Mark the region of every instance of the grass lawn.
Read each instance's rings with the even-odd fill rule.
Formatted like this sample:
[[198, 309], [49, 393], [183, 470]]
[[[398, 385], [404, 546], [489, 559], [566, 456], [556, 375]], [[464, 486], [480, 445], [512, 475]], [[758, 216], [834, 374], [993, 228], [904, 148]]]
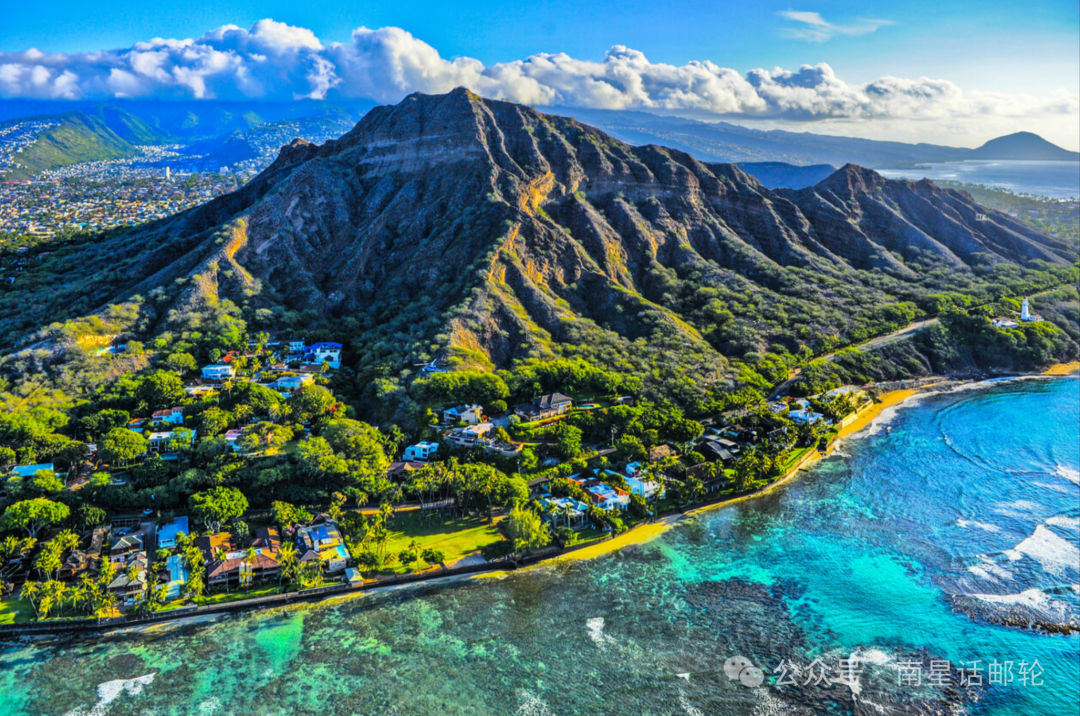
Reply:
[[566, 544], [566, 546], [576, 546], [597, 541], [607, 536], [607, 533], [594, 528], [588, 528], [580, 530], [576, 530], [571, 538]]
[[0, 601], [0, 625], [5, 625], [30, 622], [34, 619], [34, 611], [29, 601], [19, 598], [7, 598]]
[[791, 468], [809, 452], [817, 448], [811, 447], [805, 447], [793, 450], [780, 468], [779, 474], [782, 475], [786, 474]]
[[[449, 564], [488, 545], [505, 540], [495, 524], [501, 519], [497, 516], [492, 524], [475, 518], [428, 518], [422, 523], [419, 511], [398, 512], [393, 519], [387, 546], [387, 554], [396, 554], [407, 547], [414, 539], [420, 546], [420, 550], [430, 547], [443, 552], [445, 559], [444, 563]], [[412, 571], [398, 561], [380, 570], [384, 572], [403, 573]], [[412, 567], [423, 566], [418, 561]]]
[[246, 599], [271, 595], [279, 593], [281, 590], [276, 586], [264, 587], [247, 591], [238, 591], [218, 593], [213, 595], [196, 597], [194, 600], [198, 605], [204, 605], [226, 603]]

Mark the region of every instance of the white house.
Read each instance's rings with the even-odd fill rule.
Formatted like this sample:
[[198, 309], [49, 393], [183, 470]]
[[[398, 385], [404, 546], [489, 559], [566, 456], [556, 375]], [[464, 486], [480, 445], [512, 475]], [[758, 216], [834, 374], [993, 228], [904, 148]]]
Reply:
[[601, 509], [608, 512], [615, 510], [623, 511], [628, 508], [630, 501], [629, 495], [619, 491], [609, 485], [600, 483], [592, 485], [584, 488], [593, 498], [597, 506]]
[[443, 411], [443, 416], [444, 422], [453, 425], [462, 422], [472, 425], [482, 422], [482, 407], [477, 404], [466, 404], [447, 409]]
[[314, 376], [310, 374], [300, 374], [302, 375], [280, 377], [275, 382], [271, 384], [271, 387], [276, 390], [285, 397], [314, 381]]
[[824, 420], [825, 416], [808, 408], [794, 410], [789, 413], [788, 418], [794, 422], [804, 424], [812, 424]]
[[306, 347], [304, 340], [291, 340], [287, 342], [289, 353], [303, 353]]
[[992, 319], [992, 325], [997, 328], [1015, 328], [1019, 325], [1016, 321], [1009, 318], [1001, 317]]
[[632, 494], [636, 494], [649, 501], [656, 499], [663, 499], [665, 492], [664, 488], [659, 480], [643, 476], [629, 476], [624, 478]]
[[340, 368], [342, 344], [329, 342], [315, 343], [305, 349], [305, 362], [320, 365], [327, 363], [330, 368], [336, 369]]
[[[164, 431], [162, 432], [152, 432], [147, 437], [149, 454], [157, 454], [169, 451], [169, 443], [176, 438], [175, 431]], [[189, 446], [194, 443], [195, 437], [195, 430], [191, 429]]]
[[439, 445], [437, 442], [423, 441], [422, 442], [406, 447], [403, 457], [403, 461], [407, 462], [414, 461], [427, 461], [429, 457], [437, 453]]
[[233, 366], [226, 364], [212, 364], [202, 367], [202, 375], [203, 379], [218, 380], [230, 379], [234, 377], [236, 372]]

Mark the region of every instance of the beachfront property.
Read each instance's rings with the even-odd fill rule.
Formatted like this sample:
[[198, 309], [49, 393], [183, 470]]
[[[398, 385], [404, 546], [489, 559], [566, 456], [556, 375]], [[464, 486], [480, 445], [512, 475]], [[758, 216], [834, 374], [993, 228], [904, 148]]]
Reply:
[[583, 527], [589, 510], [589, 504], [570, 497], [545, 497], [538, 500], [537, 503], [543, 512], [545, 518], [551, 522], [553, 527], [558, 528], [560, 524], [576, 529]]
[[300, 563], [304, 563], [319, 558], [327, 572], [333, 572], [345, 569], [349, 557], [336, 523], [328, 516], [320, 513], [309, 526], [298, 527], [296, 537], [297, 545], [301, 553]]
[[532, 421], [550, 418], [563, 414], [572, 408], [573, 403], [571, 398], [560, 393], [554, 393], [541, 396], [530, 403], [526, 403], [516, 406], [515, 412], [527, 421]]
[[440, 443], [428, 441], [423, 441], [405, 448], [402, 460], [406, 462], [425, 462], [433, 455], [437, 453]]
[[190, 571], [184, 559], [181, 555], [170, 555], [166, 561], [166, 580], [164, 586], [166, 600], [172, 600], [180, 598], [183, 589], [190, 577]]
[[179, 516], [174, 518], [171, 522], [158, 528], [157, 535], [157, 549], [171, 549], [176, 547], [177, 539], [180, 534], [190, 535], [188, 516]]
[[202, 378], [210, 380], [226, 380], [234, 378], [236, 374], [234, 366], [227, 364], [212, 364], [203, 367], [201, 371]]
[[[569, 476], [569, 480], [578, 484], [589, 496], [597, 507], [607, 512], [615, 510], [622, 511], [627, 509], [630, 504], [629, 492], [608, 485], [598, 478], [583, 479], [576, 476]], [[610, 470], [605, 473], [616, 475]]]
[[[718, 461], [722, 463], [727, 463], [733, 461], [738, 451], [737, 445], [730, 440], [723, 438], [717, 439], [708, 439], [701, 442], [696, 446], [695, 450], [705, 458], [712, 462]], [[731, 446], [735, 446], [733, 451]]]
[[631, 493], [639, 496], [648, 501], [652, 501], [658, 499], [662, 499], [665, 495], [665, 488], [662, 481], [640, 473], [636, 475], [628, 476], [624, 478]]

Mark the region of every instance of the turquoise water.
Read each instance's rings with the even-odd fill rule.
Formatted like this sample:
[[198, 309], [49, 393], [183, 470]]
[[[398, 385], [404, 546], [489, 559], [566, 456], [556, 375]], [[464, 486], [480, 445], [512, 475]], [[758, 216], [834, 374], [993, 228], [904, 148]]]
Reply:
[[1080, 163], [1073, 162], [1025, 161], [963, 161], [925, 164], [913, 169], [893, 170], [878, 170], [883, 176], [894, 178], [944, 180], [1000, 187], [1019, 193], [1030, 193], [1058, 199], [1080, 198]]
[[[55, 644], [9, 646], [0, 652], [0, 714], [26, 714], [470, 714], [879, 714], [958, 713], [1008, 716], [1075, 713], [1080, 696], [1080, 638], [1002, 625], [1002, 621], [1058, 627], [1078, 620], [1080, 481], [1080, 380], [1020, 380], [924, 398], [883, 417], [872, 429], [842, 446], [842, 452], [770, 494], [689, 520], [655, 540], [596, 560], [559, 564], [498, 578], [364, 596], [334, 603], [252, 613], [199, 624]], [[929, 684], [930, 661], [956, 663], [980, 659], [984, 685]], [[853, 655], [859, 660], [858, 695], [847, 684], [804, 683], [813, 660], [831, 666]], [[722, 666], [736, 654], [763, 668], [767, 681], [756, 688], [728, 678]], [[916, 659], [923, 668], [921, 685], [898, 684], [897, 662]], [[988, 685], [988, 663], [1013, 661], [1013, 683]], [[1019, 663], [1039, 660], [1043, 686], [1020, 685]], [[780, 660], [804, 669], [795, 684], [775, 684]]]

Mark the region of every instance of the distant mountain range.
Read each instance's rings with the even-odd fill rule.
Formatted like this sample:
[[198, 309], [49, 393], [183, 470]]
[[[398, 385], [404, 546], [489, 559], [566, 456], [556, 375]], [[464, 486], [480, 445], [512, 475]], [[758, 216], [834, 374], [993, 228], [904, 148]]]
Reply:
[[564, 107], [546, 107], [542, 111], [573, 118], [604, 130], [617, 138], [636, 145], [655, 144], [681, 149], [703, 160], [735, 163], [780, 162], [797, 165], [827, 164], [837, 167], [850, 163], [877, 169], [890, 168], [908, 168], [921, 163], [972, 160], [1033, 160], [1080, 161], [1080, 153], [1067, 151], [1031, 133], [1022, 132], [993, 140], [976, 149], [961, 148], [929, 144], [913, 144], [778, 130], [757, 130], [724, 122], [712, 123], [635, 111], [593, 110]]
[[[190, 153], [206, 155], [214, 162], [225, 166], [258, 156], [261, 148], [252, 131], [272, 125], [316, 121], [346, 131], [374, 104], [366, 101], [333, 104], [311, 101], [272, 103], [240, 103], [209, 101], [173, 102], [61, 102], [10, 100], [0, 102], [0, 128], [15, 123], [46, 118], [58, 125], [42, 131], [38, 140], [18, 155], [17, 160], [23, 167], [5, 174], [7, 179], [26, 179], [44, 170], [85, 162], [132, 157], [138, 154], [137, 145], [183, 144]], [[275, 148], [287, 143], [298, 135], [278, 137]]]
[[[298, 137], [324, 139], [328, 128], [340, 128], [342, 133], [374, 105], [370, 102], [335, 103], [311, 101], [269, 103], [132, 101], [98, 102], [55, 102], [17, 100], [0, 102], [0, 123], [29, 117], [55, 116], [61, 123], [19, 156], [23, 169], [8, 174], [8, 178], [26, 178], [42, 170], [80, 162], [136, 155], [135, 145], [174, 143], [190, 145], [189, 151], [226, 166], [258, 156], [267, 149], [259, 145], [281, 134], [279, 145]], [[976, 149], [927, 144], [911, 144], [777, 130], [763, 131], [723, 122], [713, 123], [636, 111], [612, 111], [550, 106], [545, 112], [578, 120], [601, 129], [621, 140], [634, 145], [654, 144], [680, 149], [703, 161], [736, 163], [768, 187], [801, 188], [815, 184], [836, 168], [851, 163], [873, 168], [908, 168], [923, 163], [969, 160], [1021, 160], [1080, 161], [1080, 154], [1060, 148], [1034, 134], [1022, 132], [995, 139]], [[262, 140], [249, 133], [254, 129], [279, 124], [282, 132], [270, 131]]]

